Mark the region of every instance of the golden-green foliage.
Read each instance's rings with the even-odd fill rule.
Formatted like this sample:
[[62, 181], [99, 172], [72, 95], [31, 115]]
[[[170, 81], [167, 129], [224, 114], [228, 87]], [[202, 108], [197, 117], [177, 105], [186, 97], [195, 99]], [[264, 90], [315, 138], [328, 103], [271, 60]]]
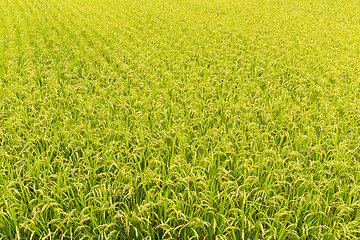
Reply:
[[360, 71], [360, 2], [352, 0], [70, 0], [0, 0], [0, 239], [293, 239], [360, 239]]

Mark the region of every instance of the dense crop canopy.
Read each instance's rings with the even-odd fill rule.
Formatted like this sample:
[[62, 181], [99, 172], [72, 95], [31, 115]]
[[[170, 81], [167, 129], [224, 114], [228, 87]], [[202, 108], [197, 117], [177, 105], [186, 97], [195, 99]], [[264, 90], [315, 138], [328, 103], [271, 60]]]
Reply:
[[293, 239], [360, 239], [360, 2], [352, 0], [124, 0], [0, 0], [0, 239]]

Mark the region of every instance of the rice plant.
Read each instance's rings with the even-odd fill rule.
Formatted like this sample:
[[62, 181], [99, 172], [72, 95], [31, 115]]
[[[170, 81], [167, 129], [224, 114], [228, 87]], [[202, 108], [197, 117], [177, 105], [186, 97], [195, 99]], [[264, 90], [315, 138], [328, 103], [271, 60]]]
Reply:
[[147, 0], [0, 0], [0, 239], [277, 239], [360, 239], [360, 3], [352, 0]]

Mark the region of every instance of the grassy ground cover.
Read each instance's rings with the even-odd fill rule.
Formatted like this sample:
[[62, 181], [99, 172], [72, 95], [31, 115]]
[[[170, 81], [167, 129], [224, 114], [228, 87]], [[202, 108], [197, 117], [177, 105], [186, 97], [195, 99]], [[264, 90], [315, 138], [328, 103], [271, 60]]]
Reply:
[[251, 0], [149, 0], [0, 0], [0, 239], [293, 239], [360, 239], [360, 232], [360, 2], [353, 0]]

